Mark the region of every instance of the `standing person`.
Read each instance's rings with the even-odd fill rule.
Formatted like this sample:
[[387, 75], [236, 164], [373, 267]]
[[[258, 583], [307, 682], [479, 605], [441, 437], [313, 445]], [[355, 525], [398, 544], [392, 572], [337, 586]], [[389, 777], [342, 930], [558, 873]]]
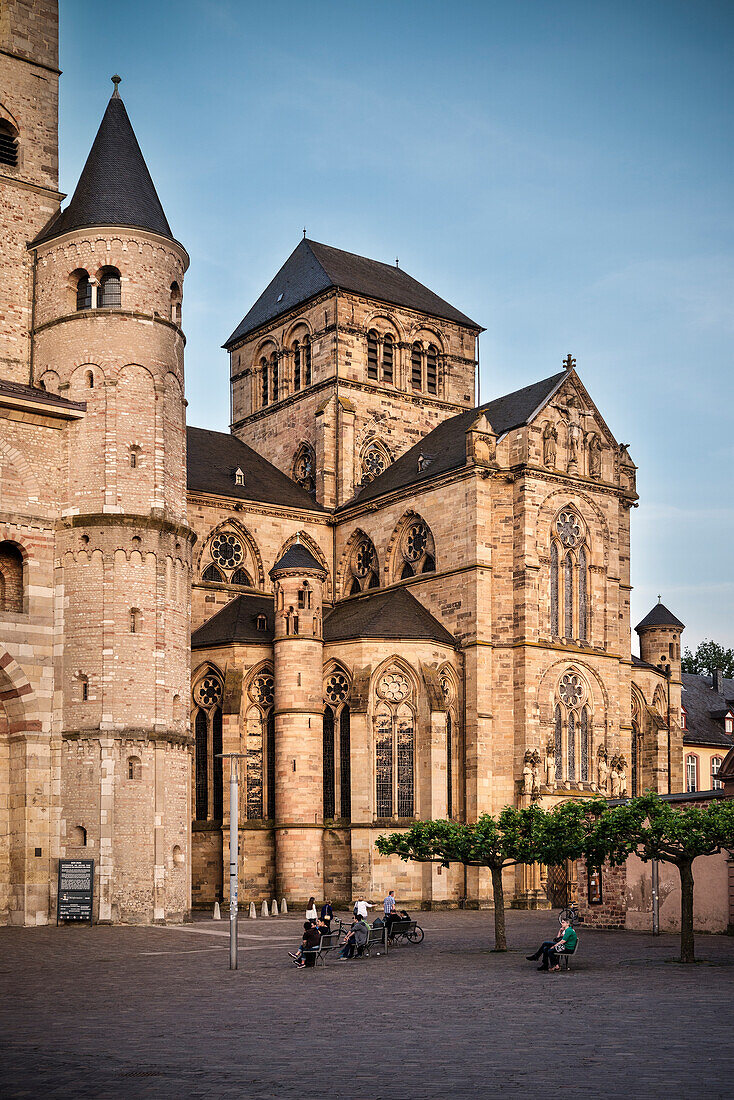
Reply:
[[355, 903], [354, 908], [354, 915], [358, 918], [366, 921], [368, 914], [368, 909], [374, 907], [372, 903], [367, 903], [361, 894]]
[[316, 922], [318, 919], [318, 914], [317, 912], [315, 899], [313, 896], [309, 898], [305, 914], [306, 920]]
[[331, 931], [331, 922], [334, 917], [334, 911], [329, 899], [325, 899], [324, 903], [321, 908], [320, 915], [321, 919], [327, 924], [327, 931]]
[[387, 918], [394, 910], [396, 904], [394, 894], [394, 890], [390, 890], [388, 894], [384, 899], [383, 903], [384, 911], [384, 917]]

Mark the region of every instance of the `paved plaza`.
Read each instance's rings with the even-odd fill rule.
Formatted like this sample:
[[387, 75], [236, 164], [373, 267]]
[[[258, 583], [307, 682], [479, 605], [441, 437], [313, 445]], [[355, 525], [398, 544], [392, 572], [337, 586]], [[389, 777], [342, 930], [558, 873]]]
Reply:
[[508, 954], [491, 954], [492, 914], [484, 912], [420, 913], [426, 936], [422, 946], [394, 949], [388, 956], [297, 972], [285, 953], [297, 940], [301, 921], [294, 916], [240, 923], [240, 970], [229, 972], [227, 923], [200, 920], [186, 927], [77, 927], [0, 930], [0, 1094], [5, 1098], [265, 1098], [381, 1100], [498, 1096], [722, 1098], [732, 1096], [734, 938], [698, 936], [699, 966], [684, 968], [670, 961], [677, 951], [677, 938], [581, 930], [580, 949], [569, 974], [541, 974], [523, 957], [557, 927], [555, 913], [508, 913]]

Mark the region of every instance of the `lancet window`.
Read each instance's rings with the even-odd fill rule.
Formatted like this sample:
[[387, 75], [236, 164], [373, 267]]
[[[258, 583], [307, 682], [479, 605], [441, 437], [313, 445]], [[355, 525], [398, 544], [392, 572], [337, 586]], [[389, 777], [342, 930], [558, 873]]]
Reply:
[[552, 636], [561, 636], [565, 638], [584, 642], [588, 641], [589, 633], [590, 611], [588, 595], [589, 583], [589, 554], [584, 526], [574, 509], [568, 508], [560, 512], [554, 523], [550, 552], [550, 628]]
[[379, 587], [379, 567], [377, 555], [374, 545], [368, 535], [363, 535], [356, 543], [350, 556], [348, 573], [346, 582], [348, 595], [358, 595], [360, 592]]
[[426, 523], [421, 518], [417, 517], [406, 525], [401, 536], [399, 546], [399, 563], [398, 568], [400, 580], [424, 573], [435, 571], [435, 546], [432, 534]]
[[415, 726], [414, 691], [408, 676], [397, 666], [380, 675], [377, 686], [374, 719], [376, 794], [376, 818], [409, 818], [414, 816], [415, 808], [414, 760], [415, 752]]
[[195, 708], [194, 722], [195, 744], [195, 820], [200, 821], [222, 821], [223, 813], [222, 730], [222, 708], [223, 682], [219, 672], [209, 668], [197, 681], [193, 693]]
[[454, 813], [454, 784], [455, 762], [458, 758], [458, 737], [457, 696], [455, 684], [451, 675], [445, 669], [440, 678], [440, 685], [446, 704], [446, 817], [450, 820]]
[[273, 819], [275, 815], [275, 757], [274, 690], [274, 680], [271, 672], [265, 668], [253, 677], [248, 689], [249, 705], [246, 714], [245, 726], [246, 782], [246, 812], [248, 820], [256, 820], [265, 817]]
[[556, 783], [568, 782], [572, 785], [591, 782], [592, 741], [591, 720], [588, 699], [588, 691], [584, 682], [576, 673], [568, 671], [560, 678], [553, 713], [553, 734], [555, 777]]
[[350, 687], [346, 673], [336, 668], [326, 679], [324, 686], [323, 752], [323, 813], [325, 819], [340, 818], [344, 820], [351, 820], [351, 747], [350, 710], [348, 702]]
[[315, 453], [310, 444], [303, 442], [299, 447], [294, 458], [293, 469], [293, 479], [306, 490], [311, 496], [315, 498], [316, 484], [316, 472]]
[[642, 709], [637, 694], [633, 691], [631, 702], [631, 750], [630, 755], [631, 761], [630, 780], [632, 797], [640, 795], [640, 760], [642, 717]]

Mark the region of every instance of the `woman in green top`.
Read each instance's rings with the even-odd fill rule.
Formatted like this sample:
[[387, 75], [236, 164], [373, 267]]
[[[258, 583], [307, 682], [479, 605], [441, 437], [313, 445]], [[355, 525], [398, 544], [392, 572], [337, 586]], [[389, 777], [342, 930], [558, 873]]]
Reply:
[[[536, 961], [543, 955], [542, 965], [537, 968], [541, 971], [561, 970], [557, 960], [559, 953], [570, 953], [574, 951], [578, 940], [577, 934], [568, 921], [562, 921], [559, 935], [555, 941], [545, 941], [534, 955], [527, 956], [528, 960]], [[554, 965], [550, 966], [551, 961]]]

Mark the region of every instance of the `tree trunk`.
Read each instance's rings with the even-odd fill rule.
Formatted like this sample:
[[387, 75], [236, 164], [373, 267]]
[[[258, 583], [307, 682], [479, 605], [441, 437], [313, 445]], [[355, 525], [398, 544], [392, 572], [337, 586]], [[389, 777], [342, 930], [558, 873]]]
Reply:
[[494, 950], [498, 952], [507, 950], [505, 930], [505, 918], [504, 897], [502, 875], [502, 867], [491, 866], [494, 906], [495, 938], [495, 945]]
[[681, 886], [681, 955], [680, 962], [685, 963], [694, 963], [694, 936], [693, 913], [694, 889], [694, 878], [692, 868], [692, 859], [678, 864]]

